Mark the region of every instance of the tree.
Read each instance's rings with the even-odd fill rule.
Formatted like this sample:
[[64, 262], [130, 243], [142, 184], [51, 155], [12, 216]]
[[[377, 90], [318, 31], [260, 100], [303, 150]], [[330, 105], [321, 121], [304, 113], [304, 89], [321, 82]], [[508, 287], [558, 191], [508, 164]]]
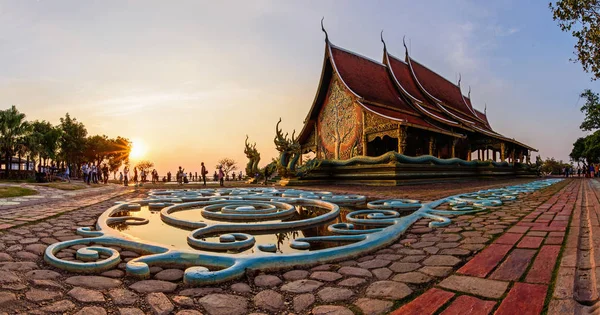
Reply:
[[28, 135], [31, 129], [30, 124], [25, 119], [26, 115], [18, 111], [14, 105], [9, 109], [0, 111], [0, 149], [5, 158], [5, 164], [6, 168], [5, 170], [6, 178], [10, 177], [11, 160], [15, 153], [19, 150], [19, 146], [23, 143], [24, 138]]
[[580, 95], [580, 97], [585, 99], [585, 104], [581, 107], [581, 111], [585, 116], [584, 120], [581, 124], [579, 128], [585, 131], [589, 131], [600, 128], [600, 95], [592, 92], [590, 89], [585, 89]]
[[144, 171], [147, 174], [149, 171], [154, 165], [154, 163], [148, 160], [142, 160], [138, 162], [135, 167], [139, 169]]
[[116, 173], [120, 167], [124, 164], [129, 164], [129, 155], [131, 150], [132, 144], [128, 139], [119, 136], [115, 139], [109, 139], [110, 152], [108, 156], [108, 164], [110, 172], [114, 172], [113, 173], [116, 180]]
[[218, 161], [218, 165], [216, 167], [218, 170], [219, 166], [222, 166], [223, 167], [223, 171], [227, 176], [230, 171], [233, 171], [237, 169], [236, 163], [238, 163], [234, 160], [229, 158], [224, 158]]
[[58, 155], [59, 142], [62, 132], [59, 127], [55, 127], [50, 123], [46, 121], [34, 121], [32, 124], [32, 141], [36, 142], [32, 144], [32, 151], [34, 151], [46, 165], [48, 159], [52, 160], [56, 160]]
[[87, 130], [82, 123], [73, 118], [67, 113], [64, 118], [60, 118], [60, 126], [62, 133], [59, 141], [61, 152], [68, 165], [75, 164], [79, 166], [83, 161], [83, 153], [86, 147], [86, 142]]
[[564, 163], [562, 160], [558, 161], [553, 158], [547, 158], [543, 163], [541, 167], [541, 171], [544, 172], [549, 173], [547, 172], [552, 172], [552, 174], [558, 174], [562, 173], [562, 169], [566, 167], [571, 167], [571, 165], [567, 163]]
[[94, 135], [86, 139], [85, 152], [85, 156], [88, 161], [99, 165], [108, 157], [112, 150], [110, 141], [106, 135]]
[[600, 130], [588, 135], [585, 139], [585, 150], [583, 151], [583, 155], [588, 162], [589, 163], [600, 163]]
[[550, 2], [549, 6], [553, 13], [553, 18], [558, 24], [562, 31], [571, 32], [572, 36], [576, 38], [577, 42], [574, 47], [577, 58], [585, 71], [592, 74], [592, 80], [600, 79], [600, 0], [559, 0], [554, 4]]
[[581, 137], [576, 140], [577, 141], [573, 144], [573, 148], [569, 156], [570, 157], [572, 161], [579, 163], [583, 163], [585, 167], [588, 163], [589, 163], [586, 158], [585, 154], [586, 146], [586, 138]]

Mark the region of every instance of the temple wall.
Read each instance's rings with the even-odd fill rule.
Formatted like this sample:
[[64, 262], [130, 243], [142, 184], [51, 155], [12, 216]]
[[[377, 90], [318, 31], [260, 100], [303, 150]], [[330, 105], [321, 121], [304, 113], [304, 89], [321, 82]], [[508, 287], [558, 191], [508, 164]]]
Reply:
[[326, 99], [319, 113], [317, 124], [317, 145], [318, 157], [324, 159], [347, 159], [363, 154], [362, 129], [362, 107], [355, 102], [349, 91], [347, 91], [343, 84], [338, 78], [334, 76], [330, 83]]

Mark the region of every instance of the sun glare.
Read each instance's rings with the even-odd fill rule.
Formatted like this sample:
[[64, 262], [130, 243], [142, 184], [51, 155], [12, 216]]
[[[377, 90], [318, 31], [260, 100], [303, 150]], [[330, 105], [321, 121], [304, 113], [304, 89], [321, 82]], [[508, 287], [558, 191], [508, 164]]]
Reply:
[[137, 139], [133, 139], [135, 140], [132, 140], [132, 145], [129, 157], [132, 159], [139, 159], [145, 156], [147, 150], [144, 144], [141, 140]]

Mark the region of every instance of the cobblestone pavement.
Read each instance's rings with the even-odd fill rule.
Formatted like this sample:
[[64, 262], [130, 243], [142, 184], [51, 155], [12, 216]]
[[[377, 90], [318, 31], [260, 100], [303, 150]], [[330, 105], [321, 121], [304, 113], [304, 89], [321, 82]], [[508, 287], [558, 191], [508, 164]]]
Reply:
[[[152, 279], [140, 280], [124, 276], [125, 263], [100, 275], [74, 274], [52, 268], [43, 262], [41, 255], [48, 244], [75, 238], [75, 227], [93, 226], [98, 215], [112, 205], [116, 199], [109, 200], [58, 216], [16, 228], [6, 229], [0, 236], [0, 313], [137, 314], [224, 314], [229, 315], [253, 313], [278, 314], [379, 314], [391, 312], [395, 314], [486, 314], [494, 312], [501, 314], [538, 314], [547, 308], [552, 315], [558, 310], [567, 310], [566, 315], [576, 310], [593, 311], [593, 307], [576, 307], [580, 297], [585, 297], [590, 305], [597, 299], [593, 259], [595, 238], [586, 234], [572, 236], [573, 224], [566, 241], [564, 236], [572, 213], [573, 221], [585, 222], [591, 235], [598, 227], [598, 219], [585, 219], [598, 203], [596, 193], [598, 182], [590, 180], [567, 180], [490, 210], [472, 215], [455, 216], [448, 227], [433, 229], [428, 227], [429, 220], [423, 219], [417, 222], [393, 245], [351, 260], [275, 272], [248, 272], [244, 278], [228, 283], [206, 287], [188, 287], [182, 284], [183, 267], [179, 266], [151, 267]], [[73, 260], [77, 245], [60, 252], [57, 256]], [[561, 244], [567, 243], [557, 280], [554, 270], [561, 255]], [[135, 252], [117, 248], [126, 262], [139, 255]], [[446, 195], [457, 193], [455, 186], [440, 192]], [[554, 298], [546, 300], [547, 292], [554, 292]], [[585, 275], [575, 282], [575, 274]], [[589, 296], [579, 295], [579, 291], [588, 292]], [[130, 194], [117, 199], [136, 197]], [[589, 264], [581, 263], [587, 256]], [[573, 248], [569, 254], [569, 243]], [[474, 190], [470, 187], [463, 192]]]
[[38, 191], [37, 195], [0, 199], [0, 231], [5, 229], [40, 220], [59, 214], [97, 203], [104, 200], [126, 193], [130, 191], [116, 185], [108, 185], [104, 187], [67, 191], [39, 185], [21, 184], [0, 184], [2, 186], [17, 186]]

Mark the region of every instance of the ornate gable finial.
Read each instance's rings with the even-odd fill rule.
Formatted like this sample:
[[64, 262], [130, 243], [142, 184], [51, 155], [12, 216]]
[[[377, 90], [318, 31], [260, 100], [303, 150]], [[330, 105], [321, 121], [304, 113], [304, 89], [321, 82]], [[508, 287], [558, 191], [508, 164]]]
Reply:
[[383, 38], [383, 29], [382, 29], [380, 34], [381, 42], [383, 43], [384, 47], [384, 51], [387, 51], [386, 44]]
[[325, 41], [328, 42], [329, 42], [328, 38], [328, 34], [324, 27], [323, 20], [324, 22], [324, 17], [322, 17], [321, 22], [321, 26], [323, 33], [324, 31], [326, 38], [325, 36]]
[[484, 115], [487, 115], [487, 103], [485, 103], [484, 110]]
[[468, 91], [468, 97], [470, 100], [471, 96], [470, 98], [471, 91], [471, 87], [469, 84]]
[[457, 86], [460, 87], [461, 81], [462, 77], [461, 79], [461, 73], [459, 73], [458, 83]]
[[403, 37], [403, 45], [405, 49], [405, 53], [408, 57], [408, 50], [407, 46], [405, 42], [405, 34]]

